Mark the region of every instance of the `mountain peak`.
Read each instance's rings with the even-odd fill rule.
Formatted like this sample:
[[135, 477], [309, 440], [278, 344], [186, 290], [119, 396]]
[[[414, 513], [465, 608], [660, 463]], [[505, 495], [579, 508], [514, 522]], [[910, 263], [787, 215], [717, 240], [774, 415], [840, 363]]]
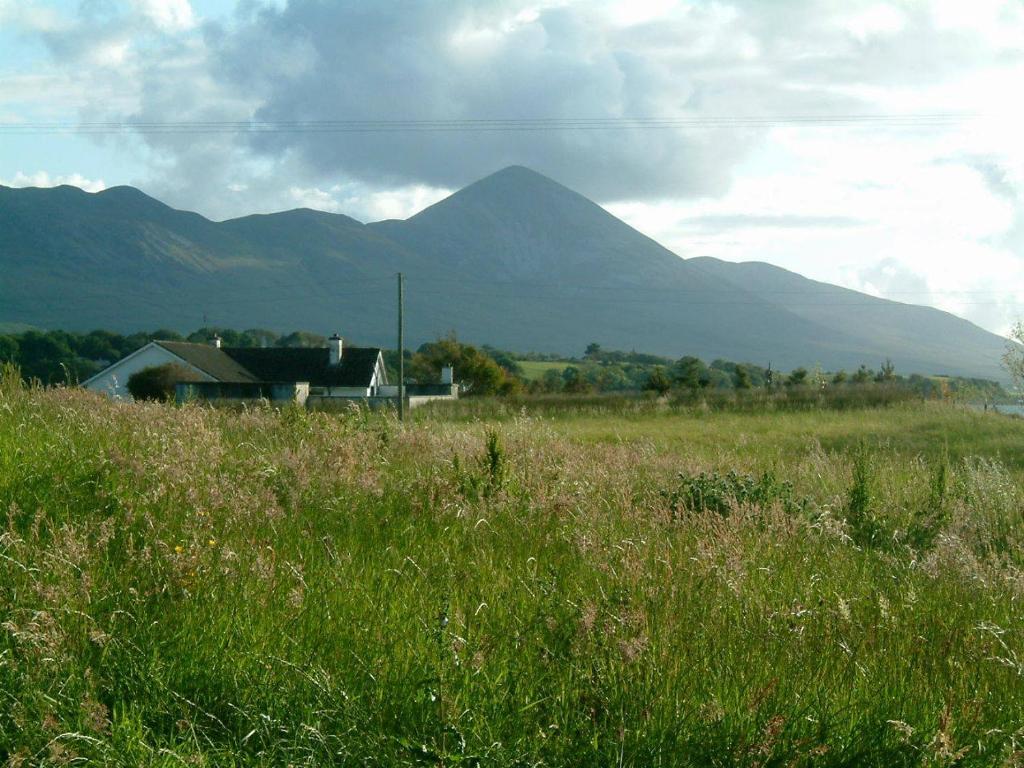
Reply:
[[550, 178], [536, 171], [521, 165], [510, 165], [470, 184], [459, 192], [474, 190], [478, 193], [483, 189], [494, 188], [529, 190], [545, 189], [552, 191], [556, 190], [574, 195], [578, 194]]
[[534, 220], [537, 216], [561, 219], [563, 224], [581, 215], [603, 218], [613, 217], [587, 198], [538, 172], [520, 165], [511, 165], [478, 180], [459, 190], [448, 197], [421, 211], [408, 220], [422, 225], [430, 221], [450, 221], [452, 217], [461, 219], [467, 216], [499, 217], [506, 222], [518, 220]]

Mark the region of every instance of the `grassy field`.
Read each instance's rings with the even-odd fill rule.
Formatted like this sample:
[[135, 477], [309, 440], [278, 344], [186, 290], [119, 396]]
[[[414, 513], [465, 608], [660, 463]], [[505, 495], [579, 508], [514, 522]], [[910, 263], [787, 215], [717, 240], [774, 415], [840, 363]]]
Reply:
[[517, 363], [520, 367], [523, 378], [529, 381], [541, 380], [548, 370], [553, 370], [561, 374], [564, 369], [568, 366], [575, 365], [580, 368], [580, 363], [574, 363], [566, 361], [548, 361], [518, 360]]
[[381, 414], [330, 415], [256, 408], [242, 413], [155, 405], [115, 405], [82, 390], [28, 390], [8, 375], [0, 385], [0, 763], [11, 765], [139, 765], [822, 766], [1021, 765], [1024, 760], [1024, 527], [1024, 421], [924, 403], [839, 412], [711, 413], [636, 403], [536, 415], [465, 402], [463, 415], [425, 409], [406, 427]]

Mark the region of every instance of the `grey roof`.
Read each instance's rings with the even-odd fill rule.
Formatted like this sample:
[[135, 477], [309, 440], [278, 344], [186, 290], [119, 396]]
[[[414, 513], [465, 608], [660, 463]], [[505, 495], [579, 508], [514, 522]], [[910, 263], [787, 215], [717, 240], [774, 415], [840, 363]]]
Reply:
[[340, 366], [329, 365], [329, 350], [324, 348], [218, 348], [203, 344], [159, 341], [159, 345], [221, 382], [307, 382], [313, 386], [336, 386], [369, 387], [381, 349], [377, 348], [344, 347]]
[[157, 341], [158, 345], [181, 358], [196, 368], [206, 373], [218, 381], [227, 382], [252, 382], [258, 380], [251, 373], [229, 356], [225, 354], [223, 350], [206, 344], [198, 344], [185, 342]]

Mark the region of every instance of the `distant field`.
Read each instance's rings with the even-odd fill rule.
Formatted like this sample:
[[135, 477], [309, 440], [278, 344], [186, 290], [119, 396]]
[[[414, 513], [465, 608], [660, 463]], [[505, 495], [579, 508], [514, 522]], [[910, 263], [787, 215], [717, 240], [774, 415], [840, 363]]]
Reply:
[[560, 373], [566, 367], [575, 364], [567, 361], [538, 361], [518, 360], [517, 362], [523, 372], [523, 376], [527, 381], [540, 380], [548, 370], [555, 370]]
[[653, 399], [594, 399], [554, 412], [552, 404], [459, 402], [454, 409], [423, 409], [404, 427], [385, 414], [334, 415], [255, 408], [240, 412], [141, 404], [116, 406], [84, 390], [28, 390], [9, 375], [0, 386], [0, 765], [98, 765], [861, 766], [1019, 765], [1024, 711], [1024, 630], [1020, 610], [1024, 564], [1024, 421], [932, 403], [900, 403], [878, 408], [741, 414], [669, 409]]

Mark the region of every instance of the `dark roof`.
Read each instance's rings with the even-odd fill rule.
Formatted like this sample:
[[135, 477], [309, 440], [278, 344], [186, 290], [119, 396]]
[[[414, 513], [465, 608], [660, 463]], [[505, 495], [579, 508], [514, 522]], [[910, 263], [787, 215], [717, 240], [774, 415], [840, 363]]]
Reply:
[[341, 365], [329, 366], [329, 350], [325, 348], [225, 348], [221, 350], [251, 373], [257, 380], [283, 382], [307, 382], [312, 386], [339, 386], [370, 387], [380, 348], [347, 347], [343, 347]]
[[221, 349], [208, 345], [183, 342], [163, 341], [156, 341], [157, 344], [219, 381], [226, 382], [252, 382], [257, 380], [252, 374], [230, 357]]
[[343, 347], [341, 365], [329, 366], [329, 350], [324, 348], [219, 348], [202, 344], [159, 341], [160, 345], [221, 382], [307, 382], [312, 386], [337, 386], [370, 387], [380, 348]]

